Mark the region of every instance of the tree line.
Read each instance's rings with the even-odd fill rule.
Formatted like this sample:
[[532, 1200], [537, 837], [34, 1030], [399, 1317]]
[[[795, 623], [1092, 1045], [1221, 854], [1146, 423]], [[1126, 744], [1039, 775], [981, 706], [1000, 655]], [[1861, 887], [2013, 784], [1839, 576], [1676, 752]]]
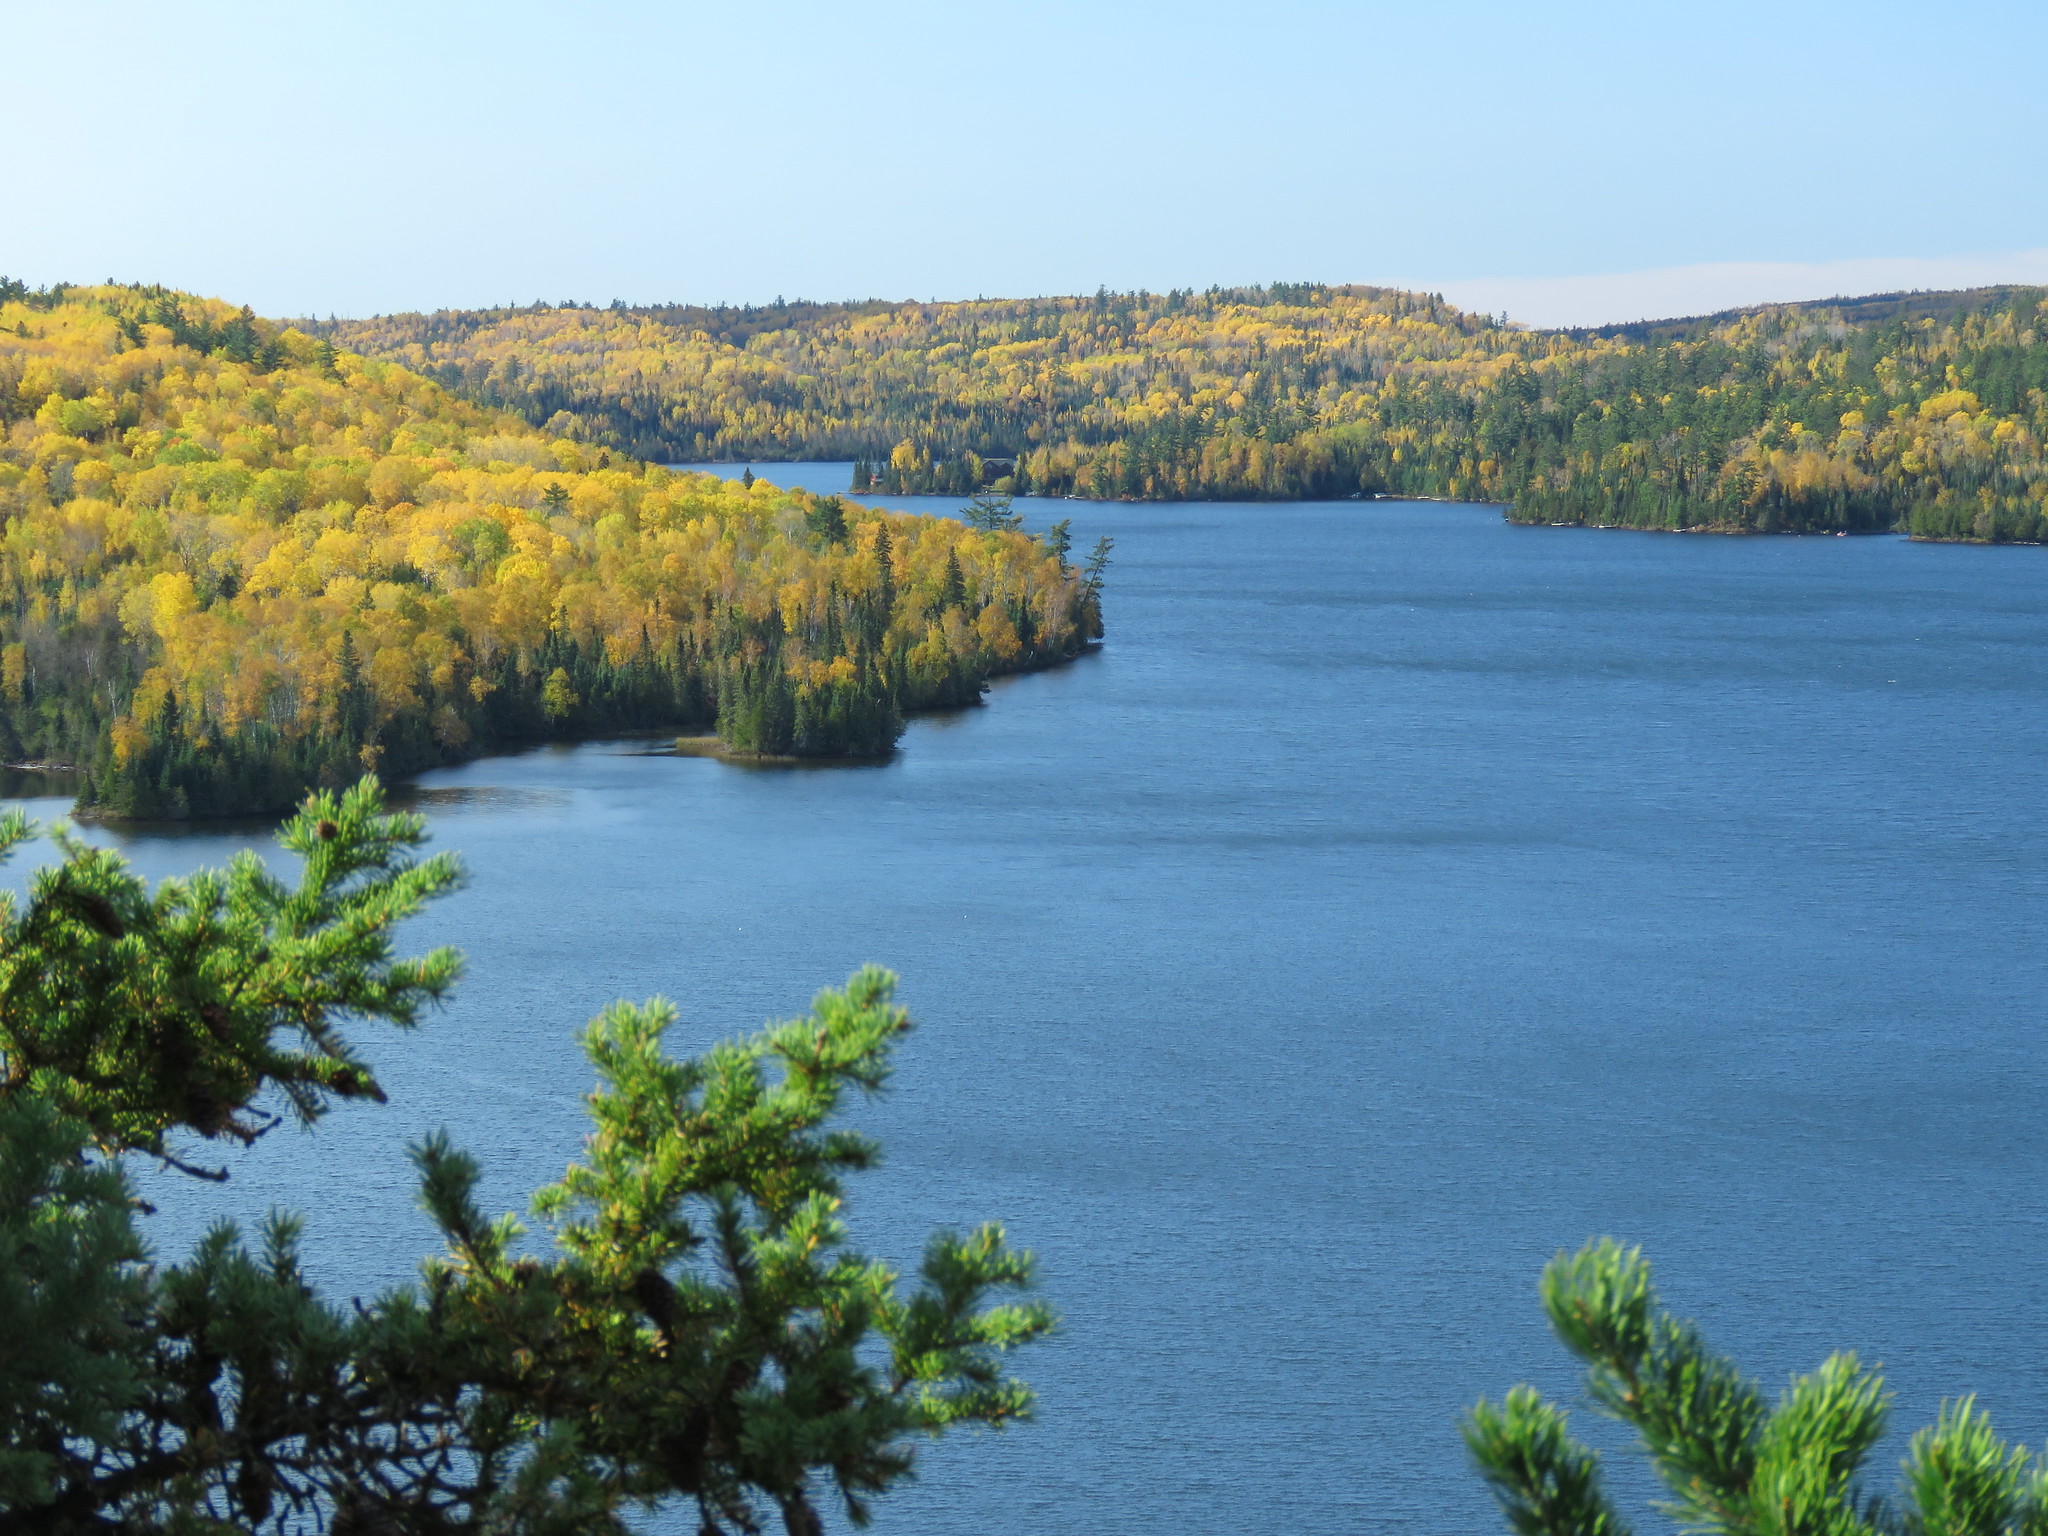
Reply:
[[393, 358], [458, 392], [583, 442], [669, 460], [852, 458], [867, 489], [961, 495], [980, 489], [1089, 498], [1281, 499], [1385, 494], [1499, 501], [1515, 521], [1731, 532], [1904, 531], [1924, 539], [2036, 542], [2048, 536], [2048, 360], [2041, 288], [2011, 288], [1768, 307], [1693, 321], [1569, 332], [1520, 329], [1397, 289], [1300, 285], [951, 303], [788, 304], [732, 309], [553, 306], [392, 316], [308, 327], [364, 354]]
[[156, 289], [112, 287], [10, 293], [0, 320], [0, 754], [80, 769], [82, 808], [131, 817], [279, 812], [314, 786], [348, 783], [366, 769], [400, 775], [509, 742], [641, 728], [714, 726], [734, 751], [765, 756], [862, 756], [888, 752], [908, 711], [975, 702], [989, 676], [1067, 658], [1100, 631], [1099, 583], [1037, 536], [665, 470], [462, 401], [426, 378], [224, 304]]

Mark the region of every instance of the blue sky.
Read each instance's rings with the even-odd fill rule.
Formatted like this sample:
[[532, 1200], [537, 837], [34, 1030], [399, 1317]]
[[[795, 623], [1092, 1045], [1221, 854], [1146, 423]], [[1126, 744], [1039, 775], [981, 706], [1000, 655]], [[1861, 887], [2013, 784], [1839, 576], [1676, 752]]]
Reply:
[[487, 4], [3, 3], [14, 145], [0, 225], [0, 271], [40, 281], [136, 277], [246, 300], [266, 314], [356, 312], [499, 302], [969, 296], [1313, 278], [1437, 288], [1459, 301], [1537, 321], [1609, 318], [1872, 287], [2048, 279], [2048, 171], [2040, 147], [2048, 5], [2010, 3], [1479, 3], [1007, 3]]

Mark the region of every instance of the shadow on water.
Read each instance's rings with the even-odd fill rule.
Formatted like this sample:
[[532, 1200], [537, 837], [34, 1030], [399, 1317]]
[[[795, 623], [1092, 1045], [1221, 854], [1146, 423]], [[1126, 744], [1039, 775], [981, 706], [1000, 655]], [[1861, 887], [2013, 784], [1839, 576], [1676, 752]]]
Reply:
[[388, 802], [393, 808], [427, 814], [456, 809], [489, 810], [524, 810], [566, 807], [573, 798], [568, 790], [536, 786], [452, 785], [406, 783], [394, 786], [388, 792]]
[[61, 797], [69, 798], [77, 793], [80, 783], [79, 776], [75, 772], [8, 767], [0, 769], [0, 800], [37, 800]]

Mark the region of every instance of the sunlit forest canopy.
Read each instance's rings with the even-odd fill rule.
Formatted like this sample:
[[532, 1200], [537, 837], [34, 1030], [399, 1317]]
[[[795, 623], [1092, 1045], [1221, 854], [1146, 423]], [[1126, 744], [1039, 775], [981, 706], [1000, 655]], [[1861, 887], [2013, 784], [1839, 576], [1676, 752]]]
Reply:
[[889, 751], [909, 710], [973, 701], [989, 676], [1071, 656], [1099, 628], [1095, 581], [1065, 562], [1065, 545], [1006, 526], [977, 527], [650, 466], [608, 447], [457, 398], [431, 379], [224, 303], [156, 288], [109, 286], [38, 289], [0, 282], [0, 755], [78, 768], [84, 807], [139, 817], [274, 811], [314, 786], [351, 782], [367, 768], [404, 774], [499, 744], [612, 730], [716, 726], [730, 748], [759, 755], [860, 756]]
[[1261, 499], [1386, 494], [1503, 501], [1515, 520], [1722, 531], [1909, 531], [1926, 539], [2037, 540], [2048, 534], [2041, 442], [2048, 431], [2048, 352], [2041, 335], [2044, 289], [2019, 287], [1766, 307], [1698, 319], [1570, 332], [1528, 330], [1393, 289], [1281, 283], [1265, 287], [946, 303], [795, 304], [719, 308], [550, 305], [310, 324], [307, 329], [368, 355], [392, 358], [455, 391], [574, 441], [663, 460], [855, 459], [857, 490], [964, 493], [982, 487], [1084, 497]]

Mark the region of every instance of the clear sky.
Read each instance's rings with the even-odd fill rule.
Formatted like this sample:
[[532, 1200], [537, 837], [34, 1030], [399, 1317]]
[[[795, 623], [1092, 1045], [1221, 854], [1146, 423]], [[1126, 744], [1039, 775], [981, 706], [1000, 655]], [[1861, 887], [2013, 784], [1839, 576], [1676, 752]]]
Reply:
[[1547, 3], [1103, 0], [660, 3], [199, 3], [0, 2], [11, 145], [0, 210], [0, 271], [34, 281], [139, 278], [231, 297], [274, 315], [533, 302], [1012, 295], [1303, 278], [1419, 286], [1536, 322], [1620, 318], [1873, 287], [2048, 279], [2048, 159], [2041, 150], [2048, 5], [2036, 0]]

